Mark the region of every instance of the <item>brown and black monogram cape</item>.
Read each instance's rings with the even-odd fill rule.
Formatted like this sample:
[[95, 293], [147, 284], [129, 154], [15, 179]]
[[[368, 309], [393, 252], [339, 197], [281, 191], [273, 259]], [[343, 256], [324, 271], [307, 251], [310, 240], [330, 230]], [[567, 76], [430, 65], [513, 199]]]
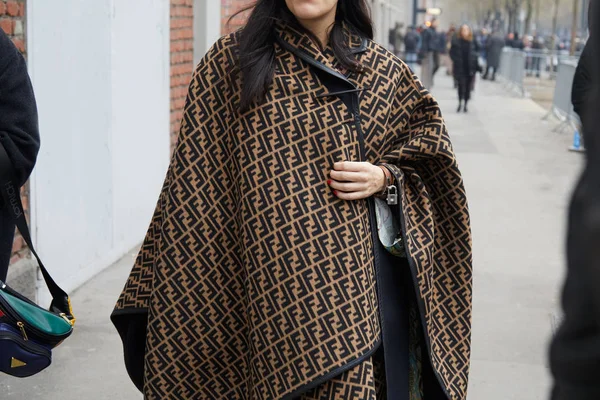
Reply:
[[401, 219], [409, 260], [394, 267], [407, 271], [423, 326], [426, 357], [442, 392], [450, 400], [465, 400], [469, 373], [472, 287], [471, 235], [466, 195], [451, 143], [438, 104], [404, 63], [378, 44], [345, 30], [348, 45], [366, 70], [362, 72], [344, 72], [330, 48], [319, 50], [307, 35], [279, 22], [275, 31], [275, 74], [264, 101], [241, 115], [239, 108], [241, 78], [236, 71], [237, 33], [221, 37], [197, 66], [189, 90], [180, 135], [148, 233], [112, 317], [124, 342], [126, 364], [131, 378], [148, 399], [212, 399], [253, 400], [296, 399], [382, 400], [383, 372], [374, 355], [381, 344], [387, 322], [382, 313], [380, 254], [373, 220], [374, 200], [344, 201], [336, 198], [326, 183], [334, 162], [342, 160], [392, 164], [400, 168]]

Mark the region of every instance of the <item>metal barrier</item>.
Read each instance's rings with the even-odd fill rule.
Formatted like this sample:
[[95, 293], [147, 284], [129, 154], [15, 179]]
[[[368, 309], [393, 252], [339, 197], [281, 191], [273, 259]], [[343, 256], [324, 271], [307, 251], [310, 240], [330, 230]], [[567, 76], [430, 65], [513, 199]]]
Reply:
[[497, 73], [498, 76], [505, 79], [507, 78], [509, 74], [510, 62], [510, 56], [509, 49], [505, 48], [502, 53], [501, 55], [499, 67]]
[[564, 61], [576, 61], [579, 57], [578, 55], [570, 56], [567, 50], [554, 51], [544, 50], [528, 49], [524, 51], [526, 55], [525, 62], [526, 77], [530, 77], [554, 79], [557, 74], [559, 64]]
[[518, 91], [523, 97], [526, 94], [524, 86], [525, 68], [525, 53], [522, 51], [510, 48], [505, 48], [501, 54], [500, 67], [498, 73], [501, 79], [507, 87]]
[[[578, 56], [571, 56], [565, 51], [531, 50], [521, 50], [509, 48], [505, 48], [502, 53], [500, 62], [499, 75], [506, 86], [513, 90], [517, 90], [522, 96], [526, 95], [528, 86], [530, 88], [540, 84], [544, 80], [549, 81], [557, 78], [559, 66], [563, 63], [577, 63]], [[537, 78], [532, 80], [531, 77]]]
[[512, 58], [511, 81], [515, 88], [519, 91], [522, 96], [525, 96], [526, 92], [524, 87], [525, 67], [525, 53], [521, 51], [514, 51]]
[[578, 61], [578, 56], [570, 56], [565, 52], [552, 52], [544, 50], [531, 50], [523, 51], [510, 48], [506, 48], [502, 51], [498, 73], [502, 82], [509, 88], [517, 91], [524, 97], [527, 92], [526, 88], [533, 91], [538, 84], [542, 89], [551, 87], [547, 82], [554, 82], [554, 91], [550, 111], [542, 118], [546, 120], [551, 116], [555, 117], [561, 122], [553, 131], [562, 131], [569, 129], [575, 133], [573, 150], [580, 151], [582, 147], [579, 142], [578, 130], [581, 125], [579, 118], [574, 111], [571, 99], [572, 85]]
[[571, 94], [575, 72], [577, 66], [577, 62], [572, 60], [564, 60], [559, 63], [557, 70], [556, 83], [553, 99], [552, 106], [550, 110], [543, 119], [545, 120], [552, 116], [557, 118], [562, 122], [555, 130], [563, 128], [566, 126], [576, 127], [579, 123], [579, 118], [574, 112], [574, 111], [571, 99]]

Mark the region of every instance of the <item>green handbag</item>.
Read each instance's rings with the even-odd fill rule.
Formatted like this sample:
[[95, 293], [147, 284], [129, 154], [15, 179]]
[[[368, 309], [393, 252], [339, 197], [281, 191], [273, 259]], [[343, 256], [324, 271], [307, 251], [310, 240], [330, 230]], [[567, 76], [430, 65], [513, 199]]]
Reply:
[[14, 220], [17, 227], [32, 253], [38, 262], [39, 267], [53, 299], [49, 310], [45, 310], [0, 281], [0, 371], [16, 377], [25, 377], [33, 375], [43, 370], [51, 364], [51, 350], [60, 344], [72, 334], [75, 321], [69, 297], [56, 283], [49, 274], [39, 257], [33, 245], [25, 217], [12, 165], [4, 148], [0, 143], [0, 193], [9, 214]]
[[0, 283], [0, 311], [4, 314], [3, 318], [5, 323], [11, 324], [18, 328], [24, 340], [33, 340], [41, 342], [54, 348], [72, 334], [74, 319], [70, 319], [66, 313], [55, 313], [42, 308], [8, 287], [5, 283]]

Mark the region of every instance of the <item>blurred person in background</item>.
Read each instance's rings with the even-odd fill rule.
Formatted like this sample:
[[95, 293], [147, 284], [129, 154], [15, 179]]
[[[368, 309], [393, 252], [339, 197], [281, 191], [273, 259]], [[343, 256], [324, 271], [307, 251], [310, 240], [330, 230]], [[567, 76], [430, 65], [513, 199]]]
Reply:
[[525, 70], [528, 75], [532, 69], [532, 60], [533, 60], [531, 52], [532, 37], [525, 35], [523, 39], [525, 56]]
[[448, 54], [446, 68], [446, 75], [451, 76], [452, 74], [452, 60], [450, 56], [450, 51], [453, 42], [456, 38], [457, 34], [455, 23], [451, 23], [446, 35], [445, 45], [446, 51], [447, 56]]
[[489, 79], [493, 81], [496, 79], [496, 74], [499, 67], [502, 51], [506, 44], [504, 39], [499, 31], [494, 31], [490, 36], [487, 42], [487, 60], [485, 74], [483, 75], [483, 79]]
[[447, 32], [441, 31], [437, 33], [437, 39], [436, 48], [438, 49], [439, 59], [439, 67], [443, 67], [448, 65], [450, 63], [449, 58], [450, 60], [449, 54], [449, 50], [446, 45], [447, 36]]
[[453, 70], [454, 76], [457, 82], [459, 103], [457, 112], [468, 112], [468, 103], [471, 97], [471, 92], [473, 89], [476, 73], [481, 70], [479, 63], [479, 59], [475, 44], [473, 40], [473, 34], [471, 28], [467, 25], [462, 25], [459, 30], [458, 39], [451, 48], [450, 52], [453, 63]]
[[390, 48], [392, 52], [395, 52], [395, 27], [393, 27], [389, 29], [388, 34], [388, 41]]
[[529, 74], [535, 74], [536, 78], [540, 78], [541, 74], [541, 63], [543, 54], [544, 46], [543, 38], [542, 38], [536, 34], [533, 38], [531, 44], [531, 71], [528, 71]]
[[572, 100], [576, 111], [581, 118], [583, 125], [582, 130], [587, 151], [584, 169], [573, 193], [569, 210], [567, 248], [567, 274], [562, 296], [564, 318], [552, 342], [550, 352], [550, 364], [554, 379], [554, 387], [551, 400], [600, 400], [600, 289], [600, 190], [600, 120], [598, 110], [600, 102], [600, 8], [594, 0], [590, 2], [589, 23], [591, 34], [577, 68], [573, 84]]
[[395, 35], [395, 54], [399, 57], [400, 57], [403, 51], [404, 37], [404, 24], [402, 23], [398, 23], [396, 24]]
[[[420, 58], [423, 63], [433, 63], [425, 68], [430, 71], [431, 85], [433, 85], [433, 80], [436, 73], [439, 68], [440, 62], [440, 54], [439, 37], [437, 30], [439, 23], [437, 19], [433, 18], [430, 23], [430, 26], [421, 33], [421, 41]], [[431, 58], [427, 57], [430, 55], [432, 56]]]
[[419, 47], [420, 36], [416, 31], [414, 26], [410, 26], [404, 38], [404, 60], [410, 68], [414, 71], [416, 67], [417, 60]]
[[[16, 176], [16, 184], [20, 187], [26, 182], [34, 167], [39, 149], [40, 143], [36, 102], [24, 58], [1, 28], [0, 31], [0, 145], [5, 150]], [[0, 195], [0, 280], [5, 282], [12, 251], [15, 229], [15, 225], [8, 212], [7, 206]], [[0, 171], [0, 176], [8, 172]]]
[[437, 39], [436, 47], [437, 51], [441, 54], [445, 54], [447, 52], [446, 47], [447, 32], [443, 31], [437, 32], [437, 36], [436, 41]]
[[507, 47], [511, 47], [512, 49], [515, 37], [513, 32], [511, 32], [507, 34], [506, 38], [505, 43]]
[[520, 50], [524, 50], [525, 46], [524, 42], [520, 38], [518, 32], [514, 32], [513, 34], [513, 38], [510, 45], [511, 45], [512, 48]]
[[392, 51], [395, 55], [399, 57], [402, 50], [403, 39], [404, 39], [402, 31], [403, 25], [402, 23], [396, 22], [395, 27], [389, 30], [389, 41]]
[[453, 46], [457, 43], [459, 35], [459, 33], [455, 26], [453, 26], [452, 34], [450, 36], [450, 31], [447, 37], [447, 42], [446, 46], [448, 50], [448, 53], [451, 67], [450, 72], [453, 78], [453, 88], [457, 89], [458, 85], [458, 82], [453, 72], [454, 66], [454, 62], [453, 62], [451, 50]]
[[478, 52], [483, 61], [486, 62], [487, 56], [487, 48], [488, 34], [487, 29], [483, 28], [478, 31], [478, 32], [475, 43], [476, 43]]

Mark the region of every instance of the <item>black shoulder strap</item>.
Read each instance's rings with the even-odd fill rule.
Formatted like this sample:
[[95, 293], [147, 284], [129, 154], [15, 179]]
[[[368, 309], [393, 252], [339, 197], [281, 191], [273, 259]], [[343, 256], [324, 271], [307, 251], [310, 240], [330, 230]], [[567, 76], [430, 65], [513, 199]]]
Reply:
[[14, 168], [4, 147], [0, 143], [0, 191], [4, 204], [7, 209], [9, 214], [13, 219], [23, 238], [37, 261], [49, 291], [53, 299], [50, 310], [59, 313], [63, 313], [74, 322], [68, 294], [57, 285], [46, 269], [34, 248], [21, 200], [19, 188], [15, 178]]

